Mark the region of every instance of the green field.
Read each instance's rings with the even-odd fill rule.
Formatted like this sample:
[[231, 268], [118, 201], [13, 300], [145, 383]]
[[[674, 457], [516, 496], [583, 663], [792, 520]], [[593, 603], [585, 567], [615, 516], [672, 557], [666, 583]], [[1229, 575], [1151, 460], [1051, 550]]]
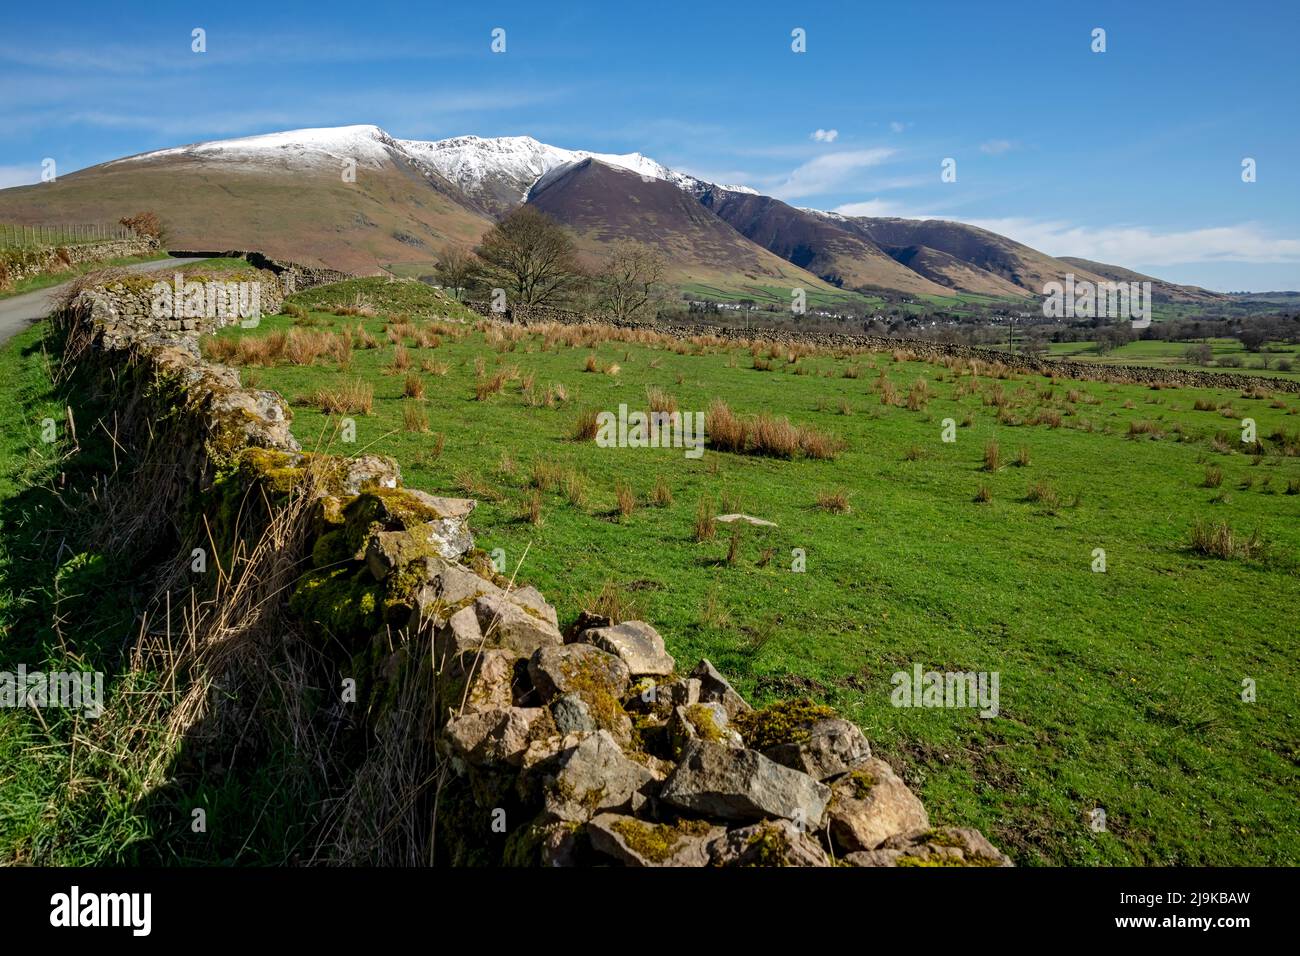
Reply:
[[[609, 585], [662, 632], [680, 663], [708, 655], [754, 700], [805, 693], [844, 709], [918, 790], [937, 822], [977, 825], [1023, 864], [1231, 864], [1300, 862], [1296, 633], [1300, 531], [1300, 396], [1244, 397], [1233, 390], [1177, 389], [969, 375], [888, 355], [777, 357], [774, 371], [757, 371], [746, 349], [681, 349], [608, 341], [591, 348], [466, 329], [429, 348], [404, 339], [411, 367], [395, 371], [385, 318], [311, 313], [299, 331], [322, 332], [362, 323], [380, 346], [354, 349], [348, 373], [331, 360], [243, 368], [244, 380], [287, 396], [303, 447], [394, 455], [410, 485], [442, 493], [464, 490], [482, 500], [473, 522], [482, 548], [503, 550], [508, 568], [542, 589], [568, 620]], [[570, 438], [583, 409], [644, 408], [649, 385], [671, 393], [686, 412], [722, 398], [737, 412], [781, 415], [842, 437], [848, 447], [836, 460], [784, 460], [710, 451], [695, 461], [672, 449], [599, 448]], [[928, 670], [997, 671], [1001, 677], [1001, 715], [988, 721], [969, 710], [896, 709], [890, 705], [891, 675], [916, 663]], [[355, 447], [333, 441], [339, 422], [319, 412], [312, 397], [360, 378], [374, 385], [374, 410], [358, 415]], [[1212, 558], [1189, 547], [1198, 519], [1261, 534], [1267, 548], [1251, 557]], [[745, 534], [731, 564], [728, 533], [697, 544], [693, 530], [699, 500], [715, 512], [741, 510], [779, 525]], [[581, 493], [542, 492], [540, 526], [522, 517], [546, 466], [580, 473]], [[881, 403], [882, 373], [903, 400], [918, 378], [933, 396], [916, 410]], [[568, 396], [553, 407], [529, 405], [522, 388], [531, 377], [534, 395], [561, 384]], [[1244, 416], [1256, 420], [1265, 453], [1246, 454], [1238, 436]], [[291, 332], [295, 319], [272, 316], [254, 331], [226, 330], [220, 337]], [[843, 489], [849, 513], [819, 509], [819, 494]], [[504, 371], [504, 390], [476, 401], [475, 384]], [[639, 502], [626, 517], [615, 507], [617, 487], [629, 485]], [[1107, 811], [1108, 831], [1092, 833], [1086, 815], [1096, 806]], [[401, 398], [408, 373], [424, 384], [424, 399]], [[1000, 444], [1002, 467], [985, 470], [986, 445]], [[656, 507], [648, 499], [661, 480], [673, 501]], [[1241, 701], [1244, 678], [1258, 682], [1258, 701]], [[940, 441], [945, 418], [959, 424], [953, 444]], [[806, 572], [791, 571], [794, 548], [806, 552]], [[618, 374], [584, 371], [590, 353], [600, 369], [616, 363]], [[1106, 550], [1106, 573], [1091, 570], [1097, 548]]]
[[[1252, 353], [1246, 350], [1238, 340], [1229, 338], [1212, 338], [1205, 341], [1212, 349], [1212, 366], [1201, 365], [1187, 361], [1187, 350], [1196, 343], [1141, 340], [1128, 343], [1101, 354], [1094, 342], [1048, 343], [1048, 354], [1052, 358], [1117, 365], [1128, 365], [1262, 375], [1294, 380], [1300, 378], [1300, 345], [1277, 342], [1267, 343], [1264, 351]], [[1290, 362], [1291, 368], [1279, 367], [1279, 362]], [[1267, 361], [1267, 368], [1260, 367], [1263, 361]], [[1232, 365], [1237, 360], [1241, 365]]]

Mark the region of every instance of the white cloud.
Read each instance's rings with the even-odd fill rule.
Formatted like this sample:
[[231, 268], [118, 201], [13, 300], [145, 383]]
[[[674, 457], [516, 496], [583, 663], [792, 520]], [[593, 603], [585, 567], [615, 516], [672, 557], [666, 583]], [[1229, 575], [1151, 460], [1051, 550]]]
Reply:
[[18, 165], [6, 165], [0, 166], [0, 189], [33, 184], [40, 182], [41, 168], [39, 163]]
[[770, 188], [770, 194], [780, 199], [789, 199], [827, 194], [845, 187], [862, 186], [858, 181], [861, 171], [882, 164], [895, 154], [895, 150], [888, 148], [874, 148], [863, 150], [842, 151], [819, 156], [799, 166], [781, 181]]
[[819, 128], [810, 135], [810, 138], [818, 142], [833, 143], [838, 137], [838, 130], [834, 129], [823, 129]]
[[1059, 221], [1012, 218], [965, 220], [971, 224], [1002, 234], [1052, 255], [1069, 255], [1130, 267], [1206, 262], [1300, 263], [1300, 239], [1271, 235], [1260, 224], [1248, 222], [1235, 225], [1163, 232], [1140, 226], [1090, 227]]
[[983, 143], [979, 146], [980, 151], [988, 155], [1000, 155], [1009, 151], [1015, 148], [1015, 144], [1009, 140], [1001, 139], [993, 139]]
[[909, 124], [898, 121], [891, 121], [889, 125], [891, 132], [900, 133], [906, 129]]

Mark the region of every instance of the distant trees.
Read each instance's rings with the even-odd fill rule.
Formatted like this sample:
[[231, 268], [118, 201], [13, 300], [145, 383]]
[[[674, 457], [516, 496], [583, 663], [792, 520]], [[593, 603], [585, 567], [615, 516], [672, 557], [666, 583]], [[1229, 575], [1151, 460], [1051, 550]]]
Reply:
[[1212, 347], [1206, 343], [1200, 343], [1188, 347], [1185, 351], [1184, 357], [1187, 363], [1204, 366], [1210, 365], [1213, 357]]
[[568, 233], [553, 220], [530, 206], [521, 206], [505, 216], [485, 234], [475, 252], [477, 259], [476, 278], [484, 287], [504, 289], [509, 305], [528, 307], [554, 305], [577, 287], [582, 277], [574, 244]]
[[459, 301], [461, 292], [468, 288], [474, 277], [478, 264], [471, 253], [459, 246], [449, 244], [441, 249], [434, 271], [434, 276], [441, 286], [452, 291], [455, 298]]
[[664, 256], [654, 247], [629, 239], [620, 239], [611, 244], [606, 260], [593, 278], [595, 302], [599, 310], [617, 319], [628, 320], [653, 315], [663, 295], [663, 283], [666, 267]]

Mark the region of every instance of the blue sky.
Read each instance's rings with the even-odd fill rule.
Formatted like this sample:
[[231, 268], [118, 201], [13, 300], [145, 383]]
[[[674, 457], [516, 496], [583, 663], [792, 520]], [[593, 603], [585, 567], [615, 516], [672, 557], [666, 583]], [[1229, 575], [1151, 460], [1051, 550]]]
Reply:
[[[1300, 289], [1300, 2], [948, 2], [812, 4], [758, 0], [737, 4], [282, 3], [179, 11], [176, 4], [60, 3], [57, 15], [37, 5], [8, 4], [0, 18], [0, 186], [36, 181], [43, 157], [55, 158], [61, 173], [132, 153], [190, 142], [299, 127], [375, 123], [400, 138], [528, 134], [558, 146], [641, 153], [713, 181], [747, 184], [798, 205], [864, 214], [951, 218], [987, 226], [1053, 254], [1086, 256], [1217, 289]], [[208, 52], [190, 52], [193, 28], [206, 29]], [[491, 30], [506, 30], [506, 53], [491, 53]], [[939, 180], [944, 158], [957, 160], [955, 183]], [[1106, 53], [1090, 51], [1096, 27], [1106, 29]], [[1256, 160], [1257, 181], [1242, 183], [1241, 162]], [[806, 30], [807, 52], [791, 51], [794, 28]]]

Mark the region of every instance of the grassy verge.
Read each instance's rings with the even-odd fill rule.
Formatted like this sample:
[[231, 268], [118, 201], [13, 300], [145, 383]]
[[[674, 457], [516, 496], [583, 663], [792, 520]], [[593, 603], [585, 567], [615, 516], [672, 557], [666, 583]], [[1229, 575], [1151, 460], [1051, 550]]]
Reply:
[[0, 299], [7, 298], [55, 286], [81, 275], [104, 268], [124, 266], [168, 258], [168, 253], [162, 251], [144, 256], [126, 257], [82, 263], [70, 269], [32, 276], [12, 284], [8, 289], [0, 289]]

